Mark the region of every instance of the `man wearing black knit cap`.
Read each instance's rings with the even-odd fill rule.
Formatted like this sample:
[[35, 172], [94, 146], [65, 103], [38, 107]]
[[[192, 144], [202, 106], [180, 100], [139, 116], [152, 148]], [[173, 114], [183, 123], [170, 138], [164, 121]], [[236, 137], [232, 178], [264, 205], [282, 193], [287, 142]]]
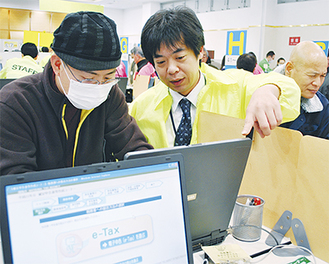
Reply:
[[125, 101], [125, 96], [118, 87], [115, 78], [116, 67], [120, 64], [121, 52], [115, 22], [101, 13], [91, 12], [78, 12], [67, 15], [59, 27], [54, 33], [54, 39], [52, 47], [54, 53], [45, 67], [44, 72], [16, 80], [1, 89], [0, 94], [1, 127], [0, 148], [0, 175], [11, 174], [82, 165], [114, 160], [123, 158], [124, 154], [130, 151], [153, 148], [147, 142], [134, 120], [128, 113], [128, 108]]

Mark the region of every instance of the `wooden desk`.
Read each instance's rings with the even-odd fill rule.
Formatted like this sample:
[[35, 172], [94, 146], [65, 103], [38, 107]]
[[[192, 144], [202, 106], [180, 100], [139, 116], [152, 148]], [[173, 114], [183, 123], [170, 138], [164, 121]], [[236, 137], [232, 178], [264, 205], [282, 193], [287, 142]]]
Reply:
[[[272, 228], [285, 210], [291, 211], [294, 218], [298, 218], [303, 222], [311, 248], [316, 257], [329, 262], [329, 201], [328, 197], [329, 189], [329, 140], [308, 136], [304, 136], [298, 131], [282, 128], [275, 128], [269, 137], [262, 139], [257, 132], [254, 138], [252, 147], [239, 193], [261, 196], [265, 201], [263, 222], [265, 226]], [[200, 142], [221, 140], [225, 139], [231, 139], [233, 134], [241, 133], [241, 121], [234, 126], [235, 119], [231, 120], [231, 131], [223, 131], [223, 125], [230, 118], [206, 112], [201, 115], [199, 121], [203, 127], [199, 129]], [[296, 244], [291, 228], [286, 235]], [[219, 136], [216, 138], [217, 130]]]

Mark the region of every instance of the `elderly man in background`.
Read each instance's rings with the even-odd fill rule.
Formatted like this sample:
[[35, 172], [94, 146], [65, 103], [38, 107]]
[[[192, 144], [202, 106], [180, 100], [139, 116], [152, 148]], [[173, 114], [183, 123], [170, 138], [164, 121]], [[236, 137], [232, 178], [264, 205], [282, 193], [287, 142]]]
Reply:
[[134, 61], [137, 66], [137, 69], [134, 75], [134, 79], [136, 79], [136, 76], [139, 75], [144, 75], [152, 77], [156, 77], [155, 69], [151, 63], [146, 59], [141, 48], [139, 47], [134, 47], [131, 51], [131, 55]]
[[329, 101], [329, 77], [328, 73], [329, 69], [329, 51], [328, 49], [327, 58], [328, 63], [327, 70], [327, 74], [325, 79], [322, 85], [319, 90], [324, 96], [325, 94], [325, 96]]
[[298, 44], [293, 50], [289, 60], [285, 66], [285, 74], [295, 80], [301, 90], [301, 104], [300, 115], [294, 121], [283, 124], [280, 126], [300, 131], [304, 135], [310, 135], [322, 138], [329, 139], [329, 102], [325, 96], [318, 90], [324, 81], [327, 73], [327, 59], [324, 52], [316, 43], [309, 41], [305, 41]]

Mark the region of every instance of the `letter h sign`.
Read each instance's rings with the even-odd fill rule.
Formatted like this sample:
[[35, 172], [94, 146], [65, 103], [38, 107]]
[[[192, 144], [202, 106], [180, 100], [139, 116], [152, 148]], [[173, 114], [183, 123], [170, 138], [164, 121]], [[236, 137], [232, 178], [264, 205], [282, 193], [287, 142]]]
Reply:
[[245, 53], [246, 45], [246, 43], [247, 31], [245, 30], [241, 31], [228, 31], [227, 34], [227, 46], [226, 55], [240, 55], [244, 53]]

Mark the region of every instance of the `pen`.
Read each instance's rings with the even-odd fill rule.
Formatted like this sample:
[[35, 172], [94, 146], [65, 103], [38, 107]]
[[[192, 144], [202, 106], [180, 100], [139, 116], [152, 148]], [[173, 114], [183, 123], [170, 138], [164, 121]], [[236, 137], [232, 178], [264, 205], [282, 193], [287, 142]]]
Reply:
[[[250, 255], [251, 258], [254, 258], [260, 256], [269, 252], [273, 247], [266, 249], [257, 253]], [[284, 245], [288, 245], [293, 243], [290, 241], [283, 243], [277, 246]]]

